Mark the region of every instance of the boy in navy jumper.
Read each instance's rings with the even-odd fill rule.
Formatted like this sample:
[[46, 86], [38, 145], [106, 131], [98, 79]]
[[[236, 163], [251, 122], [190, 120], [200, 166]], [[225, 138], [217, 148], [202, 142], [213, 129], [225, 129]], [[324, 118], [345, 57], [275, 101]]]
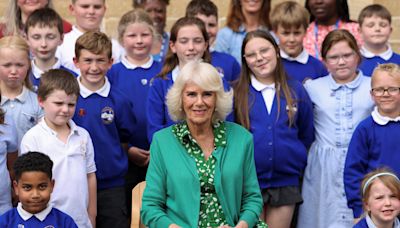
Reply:
[[400, 64], [400, 55], [393, 52], [388, 42], [392, 31], [391, 22], [391, 15], [389, 11], [383, 6], [378, 4], [374, 4], [366, 7], [360, 12], [358, 20], [360, 27], [360, 32], [364, 43], [360, 50], [362, 55], [363, 55], [363, 59], [359, 67], [362, 71], [364, 75], [371, 76], [374, 69], [378, 64], [387, 63], [393, 63]]
[[33, 86], [33, 90], [37, 91], [42, 73], [51, 69], [61, 69], [68, 70], [63, 66], [62, 66], [60, 61], [55, 55], [58, 46], [62, 44], [63, 40], [63, 20], [57, 13], [57, 12], [50, 8], [42, 8], [34, 11], [27, 19], [25, 29], [27, 43], [29, 44], [33, 57], [31, 64], [32, 71], [29, 76]]
[[382, 64], [377, 66], [373, 73], [371, 83], [371, 96], [375, 102], [376, 106], [371, 115], [360, 123], [354, 132], [350, 142], [345, 164], [344, 175], [344, 184], [349, 208], [353, 209], [354, 218], [359, 218], [362, 214], [362, 202], [360, 196], [360, 184], [364, 175], [373, 170], [382, 166], [386, 166], [390, 168], [398, 175], [400, 175], [400, 168], [399, 164], [400, 158], [400, 148], [399, 144], [400, 132], [400, 66], [392, 63]]
[[213, 46], [215, 41], [218, 30], [218, 10], [216, 5], [212, 1], [208, 0], [193, 0], [187, 5], [186, 12], [186, 17], [196, 17], [203, 21], [205, 25], [209, 38], [209, 43], [211, 58], [211, 64], [216, 67], [221, 76], [223, 76], [227, 82], [231, 82], [239, 78], [240, 70], [240, 66], [234, 57], [228, 54], [220, 52], [213, 50]]
[[303, 83], [308, 79], [314, 79], [319, 77], [329, 75], [323, 64], [317, 59], [307, 53], [303, 47], [303, 40], [306, 34], [306, 30], [309, 24], [309, 14], [304, 7], [295, 2], [286, 1], [279, 4], [272, 11], [270, 20], [272, 28], [279, 40], [280, 54], [286, 73], [287, 71], [288, 76]]
[[48, 204], [54, 187], [54, 180], [52, 180], [52, 173], [53, 163], [47, 155], [37, 152], [29, 152], [21, 156], [15, 161], [13, 168], [15, 179], [13, 183], [14, 190], [20, 201], [17, 207], [10, 210], [0, 217], [0, 227], [43, 227], [66, 228], [77, 228], [77, 226], [72, 218], [66, 214]]
[[133, 129], [136, 121], [131, 104], [122, 92], [113, 88], [105, 75], [112, 65], [112, 45], [111, 41], [106, 34], [99, 32], [87, 32], [78, 38], [75, 47], [75, 54], [74, 63], [81, 73], [78, 79], [80, 90], [75, 113], [73, 120], [80, 126], [84, 127], [90, 134], [93, 142], [97, 169], [97, 216], [96, 221], [97, 227], [128, 227], [128, 220], [125, 203], [125, 177], [128, 166], [128, 158], [125, 145], [132, 141]]

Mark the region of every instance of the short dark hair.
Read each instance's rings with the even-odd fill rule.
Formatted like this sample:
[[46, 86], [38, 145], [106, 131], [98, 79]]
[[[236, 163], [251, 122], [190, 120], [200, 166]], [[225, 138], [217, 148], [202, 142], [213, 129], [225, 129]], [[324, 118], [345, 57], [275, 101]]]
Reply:
[[[148, 0], [133, 0], [133, 7], [136, 8], [142, 8], [146, 2]], [[169, 0], [159, 0], [157, 1], [163, 2], [166, 4], [164, 5], [169, 5]]]
[[92, 53], [97, 55], [100, 54], [105, 53], [110, 60], [112, 57], [112, 42], [108, 36], [105, 33], [97, 31], [90, 31], [85, 33], [76, 40], [75, 47], [75, 56], [78, 60], [79, 58], [82, 50], [86, 50]]
[[39, 25], [41, 27], [46, 27], [44, 26], [52, 27], [56, 27], [61, 35], [64, 33], [63, 26], [63, 21], [59, 14], [54, 10], [50, 8], [41, 8], [43, 9], [38, 9], [33, 12], [28, 18], [25, 25], [25, 33], [27, 34], [29, 29], [32, 27]]
[[198, 14], [201, 14], [207, 16], [215, 16], [218, 20], [218, 9], [217, 7], [212, 1], [208, 0], [193, 0], [187, 5], [186, 10], [186, 17], [190, 17], [190, 16], [194, 17]]
[[373, 5], [369, 5], [362, 9], [360, 13], [358, 18], [358, 22], [361, 28], [362, 23], [363, 23], [365, 18], [368, 17], [376, 16], [386, 20], [388, 20], [389, 24], [391, 24], [391, 14], [387, 8], [379, 4], [371, 4]]
[[55, 90], [60, 90], [64, 91], [68, 95], [76, 95], [76, 97], [79, 97], [80, 90], [79, 85], [77, 80], [73, 74], [65, 70], [59, 69], [52, 69], [42, 74], [39, 86], [37, 93], [39, 98], [45, 101], [49, 95]]
[[24, 172], [32, 172], [36, 171], [45, 173], [49, 178], [51, 181], [52, 177], [52, 174], [53, 162], [49, 157], [49, 156], [40, 152], [37, 152], [31, 151], [18, 157], [14, 163], [13, 168], [15, 175], [15, 180], [18, 181], [21, 177]]

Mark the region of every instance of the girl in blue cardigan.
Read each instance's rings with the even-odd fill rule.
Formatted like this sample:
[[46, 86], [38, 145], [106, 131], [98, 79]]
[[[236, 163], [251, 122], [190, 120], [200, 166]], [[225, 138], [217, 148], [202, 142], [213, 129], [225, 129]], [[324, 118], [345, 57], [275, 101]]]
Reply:
[[240, 78], [235, 87], [235, 114], [236, 122], [253, 132], [256, 170], [264, 201], [264, 211], [262, 216], [270, 227], [289, 227], [296, 204], [302, 202], [299, 181], [306, 165], [307, 157], [307, 151], [314, 139], [312, 104], [303, 86], [297, 81], [288, 79], [282, 65], [279, 53], [279, 48], [274, 39], [269, 33], [262, 31], [256, 31], [247, 33], [242, 46], [242, 69]]

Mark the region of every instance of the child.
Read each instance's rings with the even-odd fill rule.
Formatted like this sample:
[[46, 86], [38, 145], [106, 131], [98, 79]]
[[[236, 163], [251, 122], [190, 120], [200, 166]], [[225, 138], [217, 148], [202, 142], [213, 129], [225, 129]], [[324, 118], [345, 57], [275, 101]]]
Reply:
[[17, 145], [19, 145], [24, 134], [37, 123], [38, 119], [43, 116], [43, 112], [38, 103], [37, 96], [35, 93], [30, 90], [31, 84], [28, 76], [30, 67], [29, 51], [29, 47], [25, 40], [18, 36], [7, 36], [0, 39], [0, 88], [2, 96], [0, 105], [7, 113], [11, 115], [14, 120], [18, 135], [17, 140]]
[[151, 18], [145, 11], [138, 9], [127, 12], [121, 18], [118, 27], [119, 37], [119, 41], [125, 49], [125, 56], [123, 56], [120, 63], [113, 65], [107, 75], [113, 87], [118, 89], [127, 95], [133, 105], [136, 122], [132, 129], [135, 134], [133, 145], [135, 147], [134, 152], [135, 157], [133, 163], [129, 163], [128, 173], [126, 178], [127, 200], [128, 210], [131, 206], [131, 192], [134, 186], [145, 179], [149, 155], [148, 151], [150, 146], [147, 137], [147, 117], [146, 108], [151, 79], [161, 71], [162, 64], [154, 60], [151, 54], [151, 50], [156, 34]]
[[362, 187], [362, 194], [363, 206], [365, 210], [365, 217], [352, 228], [370, 228], [381, 227], [400, 228], [400, 223], [398, 218], [397, 218], [400, 212], [400, 180], [394, 173], [385, 168], [381, 168], [367, 174], [363, 179], [361, 187]]
[[123, 93], [111, 86], [105, 75], [112, 65], [111, 45], [111, 41], [104, 33], [98, 32], [87, 32], [77, 39], [76, 43], [74, 63], [81, 72], [78, 78], [80, 89], [80, 95], [77, 102], [75, 114], [73, 118], [76, 124], [88, 130], [93, 141], [95, 157], [97, 182], [97, 227], [129, 227], [128, 220], [125, 208], [125, 177], [128, 166], [128, 157], [121, 144], [132, 142], [131, 138], [134, 134], [135, 118], [133, 111], [132, 105]]
[[58, 46], [62, 44], [63, 38], [63, 26], [61, 17], [57, 13], [57, 12], [49, 8], [35, 10], [27, 19], [25, 28], [26, 38], [33, 56], [31, 63], [31, 71], [29, 77], [33, 85], [33, 90], [36, 91], [39, 85], [41, 74], [50, 69], [61, 69], [68, 70], [62, 66], [60, 60], [54, 56]]
[[400, 158], [400, 148], [398, 144], [400, 133], [400, 95], [400, 69], [399, 65], [391, 63], [377, 65], [373, 73], [371, 81], [371, 97], [375, 102], [376, 106], [371, 115], [361, 122], [357, 127], [351, 139], [346, 160], [344, 172], [344, 181], [348, 206], [353, 210], [354, 218], [360, 218], [362, 211], [362, 204], [359, 195], [359, 187], [363, 176], [370, 171], [382, 166], [387, 166], [394, 170], [396, 174], [400, 174], [400, 169], [398, 162]]
[[310, 12], [311, 18], [311, 22], [308, 27], [306, 33], [303, 43], [305, 50], [311, 55], [318, 59], [321, 59], [321, 46], [327, 34], [331, 31], [339, 29], [345, 29], [349, 31], [355, 38], [357, 41], [359, 47], [362, 43], [362, 39], [359, 30], [359, 26], [357, 22], [350, 20], [349, 11], [347, 0], [327, 0], [323, 1], [309, 0], [305, 0], [305, 8]]
[[269, 33], [260, 30], [251, 32], [246, 35], [242, 45], [242, 74], [234, 87], [235, 95], [235, 117], [237, 122], [252, 132], [254, 139], [254, 154], [257, 174], [264, 202], [264, 210], [261, 217], [270, 227], [289, 227], [296, 204], [302, 202], [299, 181], [306, 165], [307, 151], [314, 139], [312, 107], [311, 102], [303, 86], [295, 80], [288, 80], [279, 57], [279, 48], [274, 39]]
[[174, 123], [169, 116], [167, 108], [164, 101], [168, 90], [172, 85], [178, 74], [179, 70], [189, 61], [197, 61], [202, 59], [206, 62], [210, 62], [210, 54], [208, 48], [208, 36], [203, 22], [197, 18], [192, 18], [184, 17], [177, 20], [171, 29], [170, 46], [162, 69], [159, 75], [153, 80], [149, 90], [147, 105], [146, 109], [147, 115], [148, 139], [151, 143], [153, 134], [157, 131]]
[[315, 141], [310, 149], [303, 181], [302, 194], [304, 201], [299, 210], [298, 227], [313, 227], [317, 228], [334, 227], [351, 227], [353, 223], [353, 217], [351, 210], [347, 207], [343, 183], [343, 172], [346, 155], [351, 136], [357, 124], [369, 114], [373, 107], [373, 101], [366, 96], [370, 89], [370, 78], [363, 76], [361, 71], [357, 71], [361, 56], [355, 38], [346, 30], [339, 29], [329, 33], [323, 42], [321, 54], [325, 65], [331, 74], [327, 76], [307, 81], [304, 85], [312, 101], [314, 108]]
[[234, 57], [228, 54], [220, 52], [214, 50], [213, 46], [215, 43], [216, 36], [218, 31], [218, 10], [216, 5], [212, 1], [208, 0], [193, 0], [186, 6], [186, 17], [196, 17], [203, 21], [207, 32], [209, 37], [209, 46], [211, 57], [211, 62], [217, 69], [227, 82], [232, 82], [237, 79], [240, 73], [240, 66]]
[[0, 110], [0, 171], [0, 215], [12, 208], [12, 201], [10, 188], [11, 188], [12, 171], [11, 169], [14, 162], [18, 155], [17, 148], [18, 148], [17, 139], [17, 132], [12, 118], [8, 113], [7, 115], [1, 107]]
[[0, 217], [0, 227], [52, 227], [77, 228], [76, 224], [70, 216], [64, 213], [48, 204], [54, 187], [54, 180], [52, 180], [52, 173], [53, 163], [47, 155], [37, 152], [29, 152], [21, 156], [15, 161], [13, 168], [15, 176], [15, 179], [13, 183], [14, 190], [20, 201], [17, 207], [10, 210]]
[[361, 52], [363, 56], [363, 60], [360, 66], [360, 68], [363, 72], [364, 75], [370, 76], [373, 70], [378, 64], [385, 63], [393, 63], [400, 64], [400, 55], [393, 52], [388, 41], [390, 37], [392, 31], [391, 20], [391, 15], [389, 11], [383, 6], [378, 4], [373, 4], [366, 7], [360, 12], [359, 16], [358, 21], [360, 25], [360, 30], [364, 43], [361, 48]]
[[35, 126], [28, 131], [23, 138], [21, 144], [21, 153], [23, 154], [29, 151], [40, 151], [49, 156], [54, 163], [53, 171], [54, 179], [57, 184], [54, 188], [50, 204], [71, 216], [79, 227], [90, 228], [95, 227], [96, 211], [96, 181], [93, 145], [88, 132], [84, 129], [76, 125], [71, 119], [73, 116], [77, 99], [79, 95], [79, 85], [75, 77], [70, 73], [66, 71], [58, 69], [53, 69], [46, 72], [42, 75], [38, 93], [39, 104], [44, 110], [44, 118]]
[[[103, 18], [106, 10], [105, 0], [71, 0], [71, 4], [69, 5], [69, 9], [71, 13], [76, 19], [76, 25], [72, 26], [72, 31], [66, 34], [65, 33], [63, 44], [59, 46], [55, 55], [61, 60], [61, 64], [71, 70], [78, 74], [81, 72], [76, 68], [73, 62], [73, 58], [75, 57], [75, 42], [80, 36], [86, 32], [91, 31], [99, 31], [101, 24]], [[119, 62], [122, 54], [122, 50], [117, 41], [113, 39], [112, 42], [112, 53], [113, 59], [115, 63]]]
[[309, 23], [309, 14], [306, 9], [296, 2], [286, 1], [275, 6], [275, 7], [271, 13], [270, 20], [272, 29], [278, 38], [279, 39], [280, 53], [285, 70], [287, 72], [288, 76], [303, 83], [309, 79], [313, 79], [327, 75], [328, 73], [326, 69], [320, 61], [307, 53], [303, 47], [303, 41], [307, 27]]

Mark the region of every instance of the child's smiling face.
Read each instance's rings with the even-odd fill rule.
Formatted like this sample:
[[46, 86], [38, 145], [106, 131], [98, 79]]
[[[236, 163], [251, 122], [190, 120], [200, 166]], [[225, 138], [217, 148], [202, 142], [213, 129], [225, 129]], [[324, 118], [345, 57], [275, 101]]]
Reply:
[[[381, 115], [393, 118], [400, 116], [400, 72], [394, 73], [390, 76], [389, 72], [378, 70], [373, 74], [372, 79], [372, 87], [371, 94], [372, 98], [375, 102], [376, 106], [378, 107], [378, 111]], [[376, 93], [377, 90], [383, 90], [383, 94], [379, 96]]]

